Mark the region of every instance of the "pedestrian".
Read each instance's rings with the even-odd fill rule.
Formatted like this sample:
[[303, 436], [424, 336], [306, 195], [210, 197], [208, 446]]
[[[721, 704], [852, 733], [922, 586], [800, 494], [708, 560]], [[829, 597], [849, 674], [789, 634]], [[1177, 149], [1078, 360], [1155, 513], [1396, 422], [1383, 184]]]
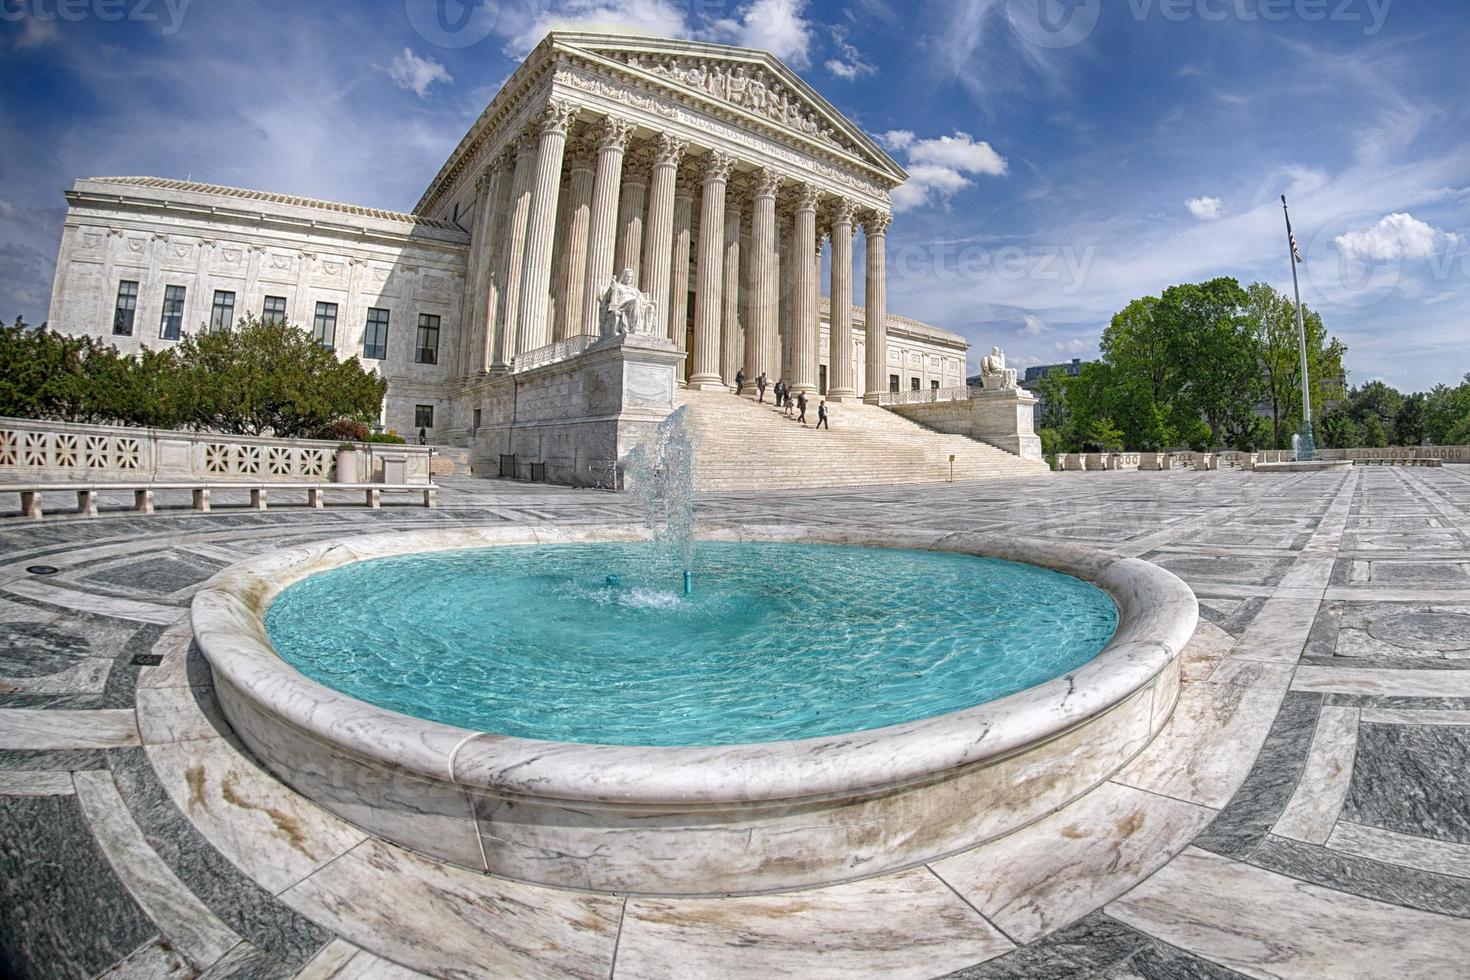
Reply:
[[807, 399], [805, 391], [798, 393], [796, 401], [796, 405], [798, 412], [797, 421], [801, 423], [803, 426], [807, 425], [806, 419]]
[[421, 426], [419, 433], [419, 444], [423, 445], [427, 444], [427, 435], [426, 428]]
[[758, 402], [764, 403], [764, 395], [768, 385], [766, 374], [763, 371], [757, 378], [756, 384], [758, 391]]
[[737, 396], [742, 394], [746, 377], [743, 369], [739, 369], [735, 377], [736, 392]]
[[783, 388], [783, 414], [787, 417], [792, 417], [793, 413], [793, 400], [790, 394], [789, 386]]
[[783, 405], [786, 394], [786, 389], [784, 379], [777, 381], [774, 389], [776, 406], [780, 409]]
[[828, 410], [825, 400], [820, 400], [818, 408], [818, 420], [817, 429], [825, 428], [830, 432], [830, 425], [828, 419]]

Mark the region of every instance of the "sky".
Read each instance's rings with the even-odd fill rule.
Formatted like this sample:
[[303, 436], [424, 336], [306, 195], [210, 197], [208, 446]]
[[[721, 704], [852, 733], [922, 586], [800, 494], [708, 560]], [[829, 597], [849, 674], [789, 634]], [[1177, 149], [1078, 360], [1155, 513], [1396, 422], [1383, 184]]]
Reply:
[[1347, 344], [1350, 381], [1383, 380], [1406, 391], [1457, 382], [1470, 371], [1470, 14], [1466, 0], [582, 0], [332, 0], [0, 0], [0, 317], [44, 321], [65, 207], [63, 192], [79, 176], [154, 174], [409, 211], [461, 137], [534, 43], [553, 27], [621, 29], [768, 49], [883, 145], [912, 177], [894, 196], [895, 221], [889, 236], [889, 310], [958, 331], [971, 342], [970, 365], [999, 345], [1015, 368], [1092, 357], [1109, 318], [1134, 298], [1221, 275], [1292, 289], [1281, 197], [1286, 193], [1306, 262], [1299, 266], [1303, 298]]

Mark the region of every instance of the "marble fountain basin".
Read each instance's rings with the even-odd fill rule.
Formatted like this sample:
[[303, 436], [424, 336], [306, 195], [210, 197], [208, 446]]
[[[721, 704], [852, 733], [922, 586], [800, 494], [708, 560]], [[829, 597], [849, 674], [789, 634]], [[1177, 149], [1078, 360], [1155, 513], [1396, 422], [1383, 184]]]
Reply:
[[1006, 697], [936, 717], [850, 734], [736, 746], [656, 747], [553, 742], [484, 733], [415, 718], [366, 703], [307, 678], [275, 653], [266, 629], [266, 610], [279, 592], [308, 576], [372, 558], [500, 546], [633, 541], [647, 536], [639, 527], [457, 529], [372, 535], [295, 547], [229, 567], [206, 583], [193, 600], [190, 617], [197, 642], [214, 674], [215, 696], [238, 737], [262, 764], [293, 789], [368, 832], [426, 855], [475, 870], [546, 885], [604, 892], [661, 895], [749, 894], [842, 882], [918, 865], [980, 844], [1038, 820], [1089, 791], [1129, 762], [1161, 731], [1179, 697], [1179, 656], [1198, 624], [1198, 602], [1184, 582], [1153, 564], [1071, 545], [984, 533], [861, 531], [824, 527], [720, 525], [696, 528], [699, 540], [783, 542], [933, 550], [1023, 562], [1071, 575], [1106, 591], [1118, 608], [1118, 628], [1102, 652], [1073, 672]]

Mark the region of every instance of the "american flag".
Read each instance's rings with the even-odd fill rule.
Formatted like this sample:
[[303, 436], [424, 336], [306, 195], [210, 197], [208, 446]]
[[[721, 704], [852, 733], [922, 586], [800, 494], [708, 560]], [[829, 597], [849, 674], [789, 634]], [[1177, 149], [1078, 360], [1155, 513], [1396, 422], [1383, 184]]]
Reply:
[[1290, 245], [1293, 256], [1298, 265], [1304, 263], [1304, 259], [1299, 247], [1297, 240], [1293, 232], [1289, 232]]

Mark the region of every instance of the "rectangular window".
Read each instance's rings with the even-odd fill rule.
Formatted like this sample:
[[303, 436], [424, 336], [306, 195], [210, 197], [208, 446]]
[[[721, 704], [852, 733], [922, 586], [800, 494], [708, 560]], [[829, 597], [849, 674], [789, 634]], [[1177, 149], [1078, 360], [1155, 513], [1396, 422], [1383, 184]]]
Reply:
[[139, 282], [125, 280], [120, 282], [116, 303], [113, 330], [113, 335], [124, 336], [132, 336], [137, 303]]
[[236, 294], [230, 291], [215, 290], [210, 321], [210, 331], [216, 331], [228, 329], [234, 325], [234, 310]]
[[917, 377], [912, 377], [910, 380], [910, 390], [915, 391], [919, 391], [921, 387], [921, 380]]
[[415, 406], [415, 428], [433, 428], [434, 424], [434, 406], [420, 404]]
[[287, 317], [286, 309], [287, 301], [285, 297], [277, 296], [265, 296], [262, 313], [262, 321], [270, 321], [285, 322]]
[[180, 340], [186, 293], [185, 287], [170, 285], [166, 286], [160, 327], [160, 338], [168, 340]]
[[315, 307], [315, 313], [313, 323], [313, 338], [327, 350], [334, 350], [335, 344], [335, 333], [338, 310], [338, 305], [334, 303], [318, 302]]
[[386, 359], [388, 339], [389, 310], [370, 307], [368, 311], [364, 339], [364, 359]]
[[472, 429], [478, 430], [482, 423], [482, 411], [479, 407], [473, 410], [473, 418]]
[[431, 364], [437, 364], [437, 355], [439, 343], [440, 323], [440, 317], [435, 315], [420, 314], [418, 324], [415, 357], [416, 363]]
[[930, 384], [931, 390], [938, 390], [940, 387], [940, 382], [937, 380], [931, 380]]
[[889, 375], [889, 393], [897, 393], [900, 389], [900, 376], [896, 375]]

